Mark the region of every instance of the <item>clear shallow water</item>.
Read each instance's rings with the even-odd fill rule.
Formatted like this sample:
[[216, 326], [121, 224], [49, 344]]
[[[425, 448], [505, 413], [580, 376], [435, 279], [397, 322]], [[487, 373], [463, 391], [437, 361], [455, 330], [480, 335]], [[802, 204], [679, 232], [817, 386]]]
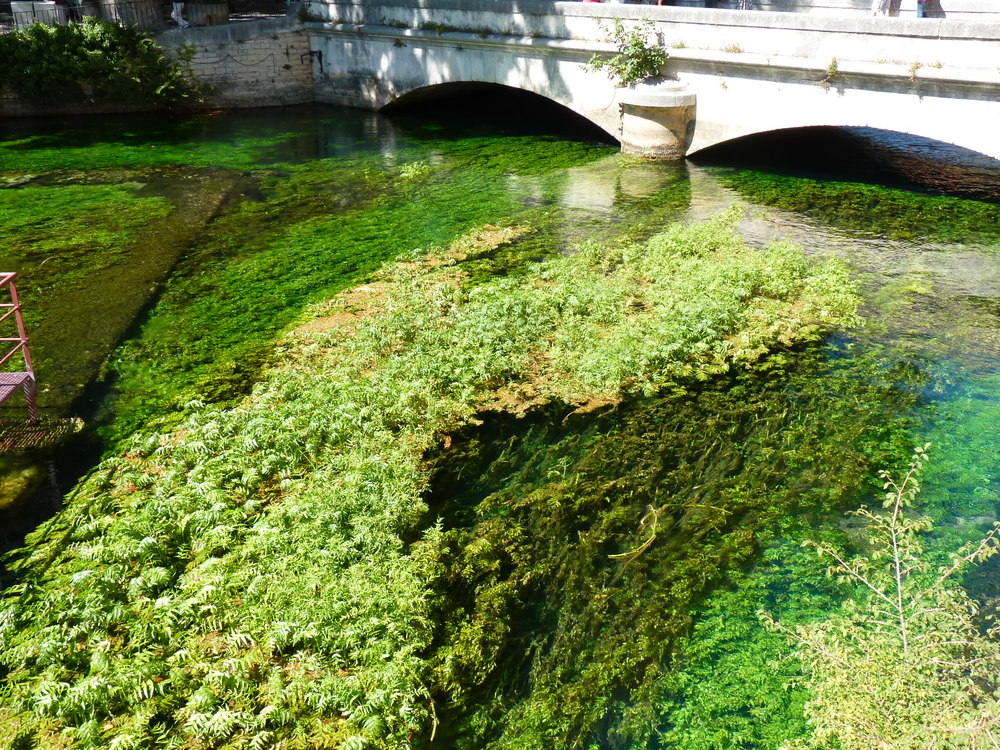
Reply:
[[[767, 372], [710, 385], [703, 392], [636, 403], [618, 413], [585, 417], [550, 412], [520, 423], [498, 419], [457, 439], [455, 451], [436, 458], [441, 472], [431, 499], [461, 546], [488, 531], [484, 523], [529, 493], [576, 497], [576, 516], [554, 519], [527, 510], [510, 518], [545, 541], [503, 575], [475, 571], [453, 595], [472, 614], [479, 605], [472, 591], [507, 584], [519, 572], [533, 576], [505, 617], [516, 624], [499, 651], [497, 670], [462, 703], [443, 708], [446, 747], [520, 747], [548, 724], [558, 739], [602, 747], [774, 747], [802, 730], [801, 693], [781, 689], [787, 675], [769, 666], [783, 645], [761, 629], [754, 613], [763, 606], [791, 620], [814, 617], [839, 596], [795, 550], [808, 533], [848, 538], [838, 513], [874, 496], [874, 470], [900, 466], [914, 443], [934, 442], [924, 497], [945, 542], [974, 537], [997, 515], [1000, 443], [990, 428], [999, 409], [1000, 208], [994, 203], [934, 195], [863, 170], [834, 179], [817, 167], [786, 173], [721, 164], [652, 165], [621, 157], [612, 146], [531, 131], [418, 116], [393, 120], [333, 108], [227, 114], [152, 125], [136, 119], [9, 129], [0, 152], [0, 266], [20, 272], [48, 415], [83, 415], [106, 444], [152, 420], [167, 420], [189, 398], [226, 402], [242, 395], [274, 357], [271, 342], [308, 304], [331, 296], [397, 255], [443, 244], [482, 224], [526, 224], [536, 231], [506, 256], [485, 258], [476, 269], [484, 279], [589, 240], [613, 244], [644, 238], [672, 221], [707, 218], [735, 204], [746, 212], [741, 227], [751, 243], [789, 236], [817, 257], [836, 257], [851, 266], [866, 296], [866, 328], [839, 336], [820, 352], [790, 357]], [[624, 570], [606, 555], [640, 545], [639, 525], [648, 507], [706, 492], [721, 516], [683, 523]], [[56, 458], [85, 465], [102, 447], [97, 440], [65, 446]], [[10, 472], [40, 457], [7, 455]], [[997, 596], [987, 576], [973, 582], [983, 596]], [[569, 543], [583, 534], [605, 541], [593, 546]], [[21, 532], [10, 512], [4, 518], [10, 538]]]

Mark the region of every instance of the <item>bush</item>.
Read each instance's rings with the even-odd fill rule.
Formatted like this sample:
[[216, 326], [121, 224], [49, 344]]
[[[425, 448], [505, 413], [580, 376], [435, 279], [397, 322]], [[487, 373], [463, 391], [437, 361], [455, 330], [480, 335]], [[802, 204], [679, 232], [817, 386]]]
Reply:
[[[618, 54], [605, 59], [598, 55], [592, 56], [586, 67], [593, 71], [605, 70], [617, 86], [629, 86], [657, 74], [661, 66], [666, 62], [667, 56], [650, 21], [645, 21], [637, 29], [627, 30], [620, 19], [614, 19], [610, 32], [614, 41], [618, 48]], [[653, 44], [648, 43], [649, 37], [653, 37]]]
[[49, 26], [39, 23], [0, 37], [0, 86], [7, 86], [29, 101], [38, 103], [77, 102], [87, 99], [110, 102], [164, 104], [197, 97], [198, 89], [176, 64], [167, 59], [162, 49], [135, 28], [120, 26], [87, 16], [82, 22]]
[[982, 632], [979, 607], [954, 580], [963, 569], [997, 554], [1000, 525], [996, 525], [978, 544], [967, 545], [952, 555], [951, 562], [936, 571], [929, 562], [920, 536], [932, 528], [929, 517], [906, 517], [919, 491], [918, 474], [927, 457], [923, 448], [917, 450], [906, 476], [898, 483], [882, 472], [887, 492], [881, 511], [862, 508], [854, 514], [865, 523], [867, 552], [849, 560], [843, 553], [827, 545], [814, 545], [819, 553], [835, 561], [829, 572], [844, 583], [858, 585], [858, 594], [831, 618], [791, 630], [764, 616], [768, 625], [789, 635], [807, 672], [805, 682], [811, 693], [805, 711], [814, 732], [800, 748], [850, 748], [854, 750], [907, 750], [914, 748], [961, 750], [995, 747], [1000, 725], [1000, 707], [998, 703], [1000, 648], [995, 631]]

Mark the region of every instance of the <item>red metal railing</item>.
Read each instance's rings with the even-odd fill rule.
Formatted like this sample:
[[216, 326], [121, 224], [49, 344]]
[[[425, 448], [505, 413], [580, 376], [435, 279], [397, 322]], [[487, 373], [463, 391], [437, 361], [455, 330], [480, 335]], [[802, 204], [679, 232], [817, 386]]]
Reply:
[[[24, 392], [31, 422], [36, 423], [40, 420], [37, 404], [37, 387], [20, 304], [14, 280], [17, 274], [13, 272], [0, 272], [0, 300], [6, 299], [10, 301], [0, 301], [0, 333], [15, 333], [15, 335], [0, 336], [0, 387], [0, 404], [4, 403], [19, 390]], [[21, 365], [22, 360], [24, 369], [11, 371], [7, 368]], [[20, 361], [15, 358], [21, 354]]]

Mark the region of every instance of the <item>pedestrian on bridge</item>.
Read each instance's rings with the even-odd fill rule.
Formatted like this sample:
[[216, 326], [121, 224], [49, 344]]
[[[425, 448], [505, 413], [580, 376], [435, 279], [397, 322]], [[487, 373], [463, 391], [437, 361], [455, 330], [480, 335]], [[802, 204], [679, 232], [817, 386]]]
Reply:
[[891, 3], [892, 0], [873, 0], [872, 5], [872, 15], [888, 15]]
[[926, 7], [929, 1], [930, 0], [917, 0], [917, 18], [926, 18]]
[[172, 10], [170, 16], [178, 25], [179, 29], [184, 29], [189, 28], [191, 24], [183, 17], [184, 5], [186, 3], [174, 1], [172, 4]]

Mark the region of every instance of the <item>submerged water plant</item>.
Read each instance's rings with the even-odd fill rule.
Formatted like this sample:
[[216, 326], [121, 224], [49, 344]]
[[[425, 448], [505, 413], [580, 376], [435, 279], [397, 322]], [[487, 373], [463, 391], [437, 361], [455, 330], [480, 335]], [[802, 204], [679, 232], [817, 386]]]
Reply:
[[[4, 668], [0, 720], [9, 730], [2, 747], [169, 747], [402, 748], [437, 731], [436, 698], [453, 691], [451, 671], [427, 657], [439, 631], [441, 599], [451, 540], [423, 500], [433, 473], [427, 456], [487, 409], [522, 414], [552, 403], [586, 411], [651, 393], [682, 389], [758, 361], [771, 351], [817, 340], [825, 329], [854, 322], [857, 299], [841, 267], [815, 264], [787, 242], [748, 248], [725, 216], [703, 224], [673, 227], [646, 243], [617, 250], [591, 245], [573, 255], [535, 264], [523, 274], [466, 287], [463, 264], [477, 242], [388, 266], [367, 283], [323, 304], [281, 343], [288, 365], [272, 372], [245, 401], [227, 408], [190, 403], [184, 422], [167, 432], [141, 431], [83, 481], [69, 498], [65, 510], [33, 534], [16, 567], [19, 577], [0, 604], [0, 661]], [[482, 627], [509, 628], [500, 609], [492, 620], [487, 607]], [[497, 242], [515, 242], [524, 232], [511, 232]]]

